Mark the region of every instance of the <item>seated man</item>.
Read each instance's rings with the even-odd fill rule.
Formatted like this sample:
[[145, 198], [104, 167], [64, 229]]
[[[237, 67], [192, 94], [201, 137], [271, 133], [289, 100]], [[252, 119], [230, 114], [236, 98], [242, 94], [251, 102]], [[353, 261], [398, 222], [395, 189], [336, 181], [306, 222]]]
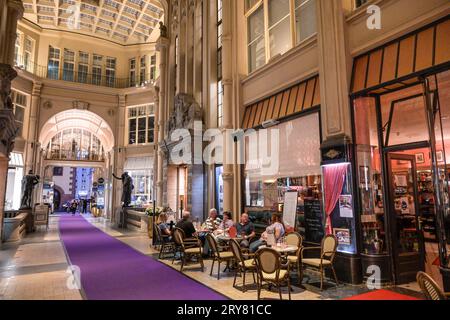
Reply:
[[190, 220], [190, 212], [185, 211], [183, 214], [182, 218], [176, 225], [176, 227], [184, 231], [186, 238], [192, 238], [197, 236], [197, 233], [195, 228], [193, 224]]
[[240, 235], [243, 239], [240, 244], [241, 244], [241, 247], [248, 248], [249, 246], [249, 239], [255, 236], [256, 235], [253, 223], [249, 220], [249, 217], [247, 213], [243, 213], [241, 216], [240, 220], [236, 225], [237, 233], [238, 237]]
[[213, 209], [210, 210], [209, 215], [205, 222], [206, 231], [211, 232], [213, 232], [218, 229], [222, 221], [218, 215], [217, 210], [213, 208]]

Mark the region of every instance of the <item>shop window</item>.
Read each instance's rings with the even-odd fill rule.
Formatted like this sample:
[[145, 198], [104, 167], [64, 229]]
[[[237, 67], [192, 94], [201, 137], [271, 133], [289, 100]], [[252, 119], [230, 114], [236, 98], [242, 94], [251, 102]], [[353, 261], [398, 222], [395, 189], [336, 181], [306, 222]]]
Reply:
[[151, 105], [147, 105], [132, 107], [128, 107], [128, 144], [131, 145], [154, 143], [155, 138], [154, 135], [155, 122], [154, 111], [154, 104], [149, 104]]
[[7, 182], [6, 189], [4, 210], [18, 210], [20, 207], [21, 197], [22, 181], [24, 174], [24, 168], [23, 153], [18, 153], [12, 152], [10, 155], [10, 160], [8, 164]]
[[[245, 203], [246, 209], [249, 213], [256, 212], [256, 217], [262, 212], [283, 212], [285, 197], [286, 192], [298, 192], [297, 211], [295, 226], [288, 226], [294, 228], [303, 235], [312, 228], [307, 222], [306, 216], [318, 213], [322, 218], [322, 184], [321, 171], [319, 117], [317, 113], [284, 122], [267, 130], [268, 137], [272, 136], [274, 130], [279, 134], [275, 150], [272, 145], [268, 149], [270, 153], [269, 160], [275, 164], [271, 173], [265, 173], [262, 169], [262, 165], [266, 160], [260, 159], [259, 151], [262, 146], [259, 141], [256, 149], [253, 145], [256, 140], [249, 137], [245, 144]], [[324, 233], [323, 227], [313, 233], [317, 236]], [[294, 148], [291, 146], [299, 146]]]
[[386, 252], [387, 248], [386, 238], [385, 209], [383, 193], [382, 167], [378, 137], [377, 122], [375, 102], [373, 98], [361, 98], [354, 101], [355, 128], [357, 164], [357, 176], [359, 194], [360, 210], [360, 217], [362, 228], [363, 245], [362, 252], [366, 254], [382, 254]]
[[[423, 95], [420, 93], [413, 95], [409, 92], [407, 92], [402, 95], [396, 94], [391, 94], [383, 96], [381, 100], [381, 107], [383, 127], [384, 141], [385, 146], [390, 146], [399, 145], [421, 141], [428, 141], [429, 139], [428, 129], [426, 119], [426, 112]], [[420, 87], [416, 88], [420, 92]]]
[[48, 75], [48, 78], [58, 80], [59, 78], [60, 58], [60, 49], [55, 48], [51, 46], [49, 48]]

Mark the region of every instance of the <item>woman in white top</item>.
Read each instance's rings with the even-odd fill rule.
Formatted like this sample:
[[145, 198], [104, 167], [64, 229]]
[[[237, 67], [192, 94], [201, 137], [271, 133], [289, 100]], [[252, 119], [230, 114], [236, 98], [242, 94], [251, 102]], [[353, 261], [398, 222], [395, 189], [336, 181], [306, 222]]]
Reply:
[[266, 244], [269, 236], [273, 234], [275, 242], [278, 242], [285, 234], [285, 228], [280, 215], [275, 213], [273, 213], [271, 219], [271, 223], [262, 234], [260, 239], [252, 243], [251, 243], [249, 248], [251, 252], [256, 252], [260, 246]]

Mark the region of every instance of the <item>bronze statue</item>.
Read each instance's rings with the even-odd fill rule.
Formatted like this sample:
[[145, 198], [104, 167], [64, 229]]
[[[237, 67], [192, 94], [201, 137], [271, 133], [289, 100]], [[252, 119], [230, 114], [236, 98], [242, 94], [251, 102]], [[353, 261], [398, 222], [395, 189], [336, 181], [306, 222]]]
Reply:
[[122, 181], [122, 185], [123, 187], [121, 200], [123, 204], [123, 207], [129, 207], [131, 200], [132, 190], [133, 192], [134, 187], [132, 178], [129, 176], [128, 172], [124, 172], [120, 177], [116, 176], [113, 172], [113, 177], [117, 179]]
[[166, 38], [167, 38], [168, 34], [167, 36], [168, 32], [167, 34], [167, 28], [164, 24], [163, 22], [159, 22], [160, 30], [160, 36]]
[[33, 170], [30, 170], [28, 175], [24, 176], [22, 180], [22, 194], [21, 205], [21, 209], [27, 208], [31, 208], [32, 195], [34, 187], [38, 184], [40, 179], [39, 175], [34, 175], [32, 171]]

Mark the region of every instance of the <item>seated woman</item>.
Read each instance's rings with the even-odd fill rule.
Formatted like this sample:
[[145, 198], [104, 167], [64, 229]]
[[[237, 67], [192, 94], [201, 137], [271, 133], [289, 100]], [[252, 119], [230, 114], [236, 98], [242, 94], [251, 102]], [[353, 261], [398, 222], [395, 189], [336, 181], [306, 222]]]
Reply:
[[234, 226], [234, 223], [232, 219], [232, 213], [230, 212], [224, 212], [223, 215], [223, 220], [220, 224], [217, 230], [214, 231], [214, 234], [217, 235], [223, 235], [227, 233], [228, 233], [229, 229]]
[[269, 235], [273, 235], [274, 237], [275, 242], [278, 242], [285, 234], [285, 228], [280, 215], [275, 213], [273, 213], [271, 219], [271, 225], [268, 226], [263, 234], [262, 234], [260, 239], [250, 244], [250, 248], [249, 248], [252, 253], [256, 252], [260, 246], [265, 245], [269, 236]]
[[158, 216], [157, 225], [161, 232], [161, 235], [163, 235], [163, 241], [168, 242], [170, 242], [172, 233], [169, 226], [167, 222], [168, 221], [168, 217], [166, 213], [162, 213]]

